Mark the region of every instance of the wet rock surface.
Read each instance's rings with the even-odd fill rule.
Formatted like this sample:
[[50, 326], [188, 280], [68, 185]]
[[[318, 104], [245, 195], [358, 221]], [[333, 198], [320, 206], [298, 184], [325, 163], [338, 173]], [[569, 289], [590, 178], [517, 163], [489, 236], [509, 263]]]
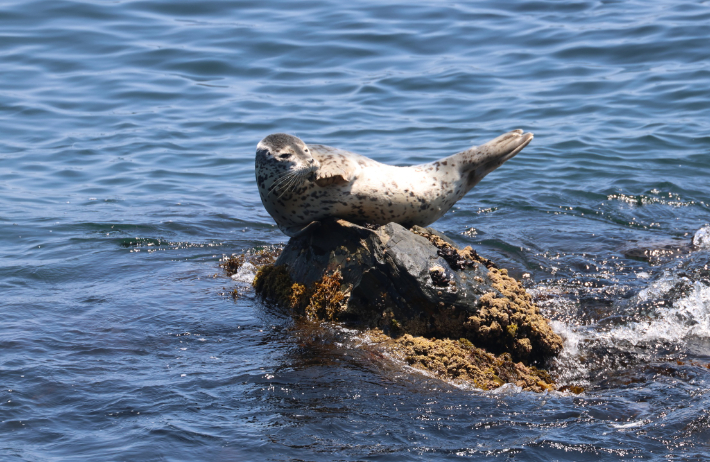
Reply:
[[561, 351], [562, 341], [552, 330], [520, 283], [469, 247], [460, 250], [451, 240], [432, 229], [416, 227], [410, 230], [393, 223], [371, 229], [340, 220], [329, 220], [309, 232], [291, 239], [273, 266], [263, 267], [254, 283], [258, 293], [275, 299], [302, 314], [381, 330], [393, 338], [407, 334], [435, 338], [463, 339], [494, 354], [508, 354], [511, 361], [538, 364]]

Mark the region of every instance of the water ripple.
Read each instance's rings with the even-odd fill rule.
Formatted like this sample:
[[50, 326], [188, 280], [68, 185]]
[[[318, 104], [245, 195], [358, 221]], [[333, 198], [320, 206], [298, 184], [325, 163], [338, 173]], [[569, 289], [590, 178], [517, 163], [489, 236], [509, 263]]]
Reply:
[[[588, 457], [621, 460], [653, 454], [700, 459], [705, 448], [708, 371], [706, 250], [692, 247], [691, 236], [710, 220], [710, 122], [707, 29], [710, 13], [705, 2], [518, 1], [504, 5], [497, 3], [310, 2], [132, 1], [127, 2], [30, 0], [1, 3], [0, 168], [0, 287], [3, 307], [0, 421], [4, 457], [19, 460], [116, 459], [225, 460], [378, 458], [384, 460], [475, 457], [544, 460]], [[269, 132], [292, 132], [311, 142], [331, 144], [398, 165], [431, 161], [486, 141], [513, 127], [535, 132], [535, 141], [456, 205], [436, 226], [461, 244], [473, 246], [526, 280], [568, 341], [568, 353], [554, 366], [561, 380], [587, 387], [586, 393], [533, 396], [508, 388], [496, 395], [461, 389], [381, 361], [345, 333], [301, 326], [247, 292], [240, 298], [223, 297], [236, 283], [219, 272], [217, 261], [224, 254], [285, 241], [255, 194], [254, 145]], [[649, 289], [670, 287], [646, 299]]]

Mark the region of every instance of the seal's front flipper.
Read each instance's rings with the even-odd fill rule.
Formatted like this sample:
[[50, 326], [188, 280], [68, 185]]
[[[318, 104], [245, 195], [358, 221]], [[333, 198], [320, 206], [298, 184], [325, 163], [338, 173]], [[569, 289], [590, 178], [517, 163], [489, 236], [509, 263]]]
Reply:
[[305, 226], [288, 227], [280, 226], [279, 225], [279, 229], [285, 234], [292, 238], [300, 236], [315, 229], [321, 225], [321, 222], [317, 221], [314, 221]]
[[356, 176], [359, 169], [358, 159], [367, 159], [354, 153], [337, 148], [323, 145], [309, 145], [313, 158], [318, 161], [319, 168], [317, 169], [315, 183], [319, 186], [324, 187], [332, 185], [343, 185], [352, 181]]
[[350, 181], [347, 176], [340, 172], [335, 173], [322, 171], [319, 171], [315, 180], [315, 183], [319, 186], [323, 187], [331, 185], [341, 185], [345, 184]]

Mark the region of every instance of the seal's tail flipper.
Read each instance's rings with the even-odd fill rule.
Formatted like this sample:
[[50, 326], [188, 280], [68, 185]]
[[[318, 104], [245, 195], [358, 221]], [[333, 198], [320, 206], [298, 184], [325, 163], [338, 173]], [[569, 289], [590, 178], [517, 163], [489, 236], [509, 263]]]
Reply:
[[461, 159], [461, 173], [468, 175], [468, 189], [472, 188], [489, 173], [520, 152], [524, 147], [528, 145], [533, 138], [533, 133], [523, 133], [523, 130], [517, 129], [502, 135], [494, 139], [483, 145], [475, 147], [454, 156]]

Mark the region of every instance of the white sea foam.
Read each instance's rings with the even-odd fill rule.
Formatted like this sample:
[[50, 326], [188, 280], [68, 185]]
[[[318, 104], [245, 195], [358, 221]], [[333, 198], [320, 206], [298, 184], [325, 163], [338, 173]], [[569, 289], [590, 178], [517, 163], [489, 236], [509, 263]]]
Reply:
[[710, 224], [706, 224], [697, 231], [694, 236], [692, 241], [694, 246], [704, 249], [710, 249]]
[[577, 355], [579, 352], [579, 345], [585, 337], [578, 327], [569, 325], [561, 321], [551, 321], [550, 324], [554, 332], [561, 336], [563, 340], [563, 353], [566, 355]]
[[590, 331], [588, 327], [584, 326], [573, 326], [561, 321], [553, 321], [550, 323], [553, 330], [563, 338], [563, 350], [554, 360], [557, 369], [558, 379], [559, 383], [573, 383], [576, 385], [585, 387], [589, 386], [589, 382], [587, 378], [589, 374], [589, 367], [584, 361], [580, 361], [583, 344], [590, 336]]
[[675, 301], [671, 306], [658, 308], [653, 319], [636, 322], [614, 328], [607, 335], [612, 339], [626, 341], [634, 345], [660, 341], [675, 342], [691, 337], [699, 337], [706, 338], [710, 337], [710, 287], [700, 282], [692, 283], [692, 289], [688, 295]]
[[250, 262], [246, 262], [238, 269], [237, 273], [233, 274], [231, 277], [234, 281], [246, 283], [251, 284], [255, 277], [257, 272], [257, 268]]
[[639, 421], [634, 421], [626, 423], [611, 423], [612, 427], [619, 429], [622, 429], [635, 428], [643, 426], [649, 423], [648, 420], [637, 420]]
[[576, 326], [560, 321], [552, 321], [550, 327], [564, 339], [564, 347], [561, 359], [579, 354], [585, 341], [602, 342], [617, 345], [621, 342], [627, 342], [633, 346], [661, 342], [680, 342], [690, 337], [701, 338], [710, 338], [710, 287], [700, 282], [691, 282], [684, 278], [665, 276], [656, 281], [647, 288], [639, 292], [635, 299], [637, 303], [659, 300], [680, 281], [687, 281], [691, 288], [688, 295], [677, 300], [668, 306], [661, 306], [655, 310], [652, 316], [647, 319], [613, 327], [609, 330], [599, 330], [584, 326]]
[[690, 281], [686, 278], [680, 278], [673, 275], [667, 271], [664, 274], [654, 281], [650, 283], [648, 287], [640, 291], [635, 297], [637, 303], [647, 302], [660, 299], [674, 287], [678, 283], [682, 281]]
[[516, 385], [512, 383], [505, 383], [499, 387], [488, 392], [492, 395], [506, 396], [518, 394], [523, 391], [522, 387]]
[[[689, 279], [667, 272], [659, 278], [651, 283], [631, 300], [631, 306], [642, 306], [648, 304], [656, 307], [646, 318], [609, 327], [593, 324], [585, 325], [575, 324], [573, 315], [579, 308], [576, 301], [558, 297], [554, 302], [546, 301], [546, 308], [551, 308], [561, 316], [551, 322], [552, 329], [563, 338], [564, 349], [554, 361], [559, 383], [572, 383], [585, 387], [590, 384], [590, 374], [604, 362], [605, 358], [594, 359], [604, 347], [619, 348], [651, 347], [661, 344], [669, 344], [682, 345], [691, 338], [710, 338], [710, 287], [702, 282], [694, 282]], [[685, 296], [665, 305], [659, 303], [668, 298], [669, 292], [680, 283], [687, 287]], [[653, 348], [646, 353], [653, 355]], [[543, 294], [546, 289], [538, 288]]]

